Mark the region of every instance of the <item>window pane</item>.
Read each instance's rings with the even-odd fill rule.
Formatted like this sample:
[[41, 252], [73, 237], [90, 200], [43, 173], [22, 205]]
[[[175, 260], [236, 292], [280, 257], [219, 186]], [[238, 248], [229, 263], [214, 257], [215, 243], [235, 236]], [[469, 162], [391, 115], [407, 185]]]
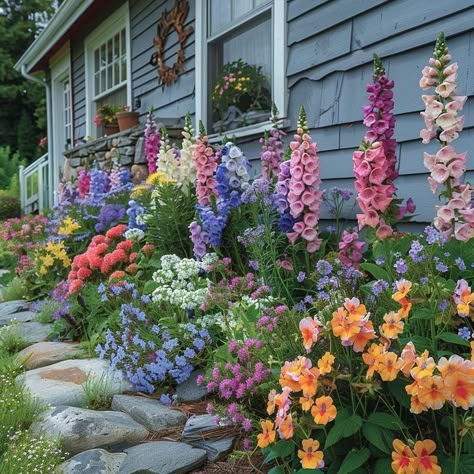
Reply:
[[113, 85], [112, 78], [112, 73], [113, 69], [111, 64], [107, 69], [107, 89], [108, 89], [112, 88], [114, 84]]
[[101, 73], [101, 75], [100, 82], [101, 80], [100, 91], [101, 93], [105, 91], [106, 89], [106, 69], [102, 69], [100, 75]]
[[94, 72], [96, 72], [98, 71], [100, 66], [99, 57], [99, 49], [96, 49], [94, 55]]
[[212, 123], [208, 124], [214, 132], [236, 128], [267, 120], [271, 106], [272, 62], [272, 37], [271, 16], [268, 12], [238, 28], [234, 29], [231, 33], [212, 42], [209, 49], [209, 95], [212, 99], [211, 109], [209, 115], [212, 119]]
[[121, 68], [121, 81], [125, 81], [127, 78], [126, 61], [126, 57], [124, 56], [122, 57]]
[[249, 12], [253, 9], [253, 0], [232, 0], [232, 19], [235, 20]]
[[231, 3], [229, 0], [225, 1], [219, 0], [209, 0], [210, 4], [210, 32], [211, 34], [220, 29], [231, 21]]
[[113, 58], [112, 53], [113, 55], [112, 46], [112, 40], [109, 40], [107, 43], [107, 63], [109, 64], [112, 62]]
[[100, 91], [100, 84], [99, 73], [96, 73], [95, 76], [95, 95], [97, 95]]
[[101, 53], [100, 67], [102, 68], [106, 66], [106, 48], [104, 43], [101, 47]]

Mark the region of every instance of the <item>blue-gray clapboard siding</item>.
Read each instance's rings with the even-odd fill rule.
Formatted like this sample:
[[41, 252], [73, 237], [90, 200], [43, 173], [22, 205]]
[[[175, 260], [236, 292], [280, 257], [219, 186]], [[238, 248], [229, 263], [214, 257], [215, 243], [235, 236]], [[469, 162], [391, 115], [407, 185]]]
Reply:
[[319, 144], [323, 187], [353, 187], [352, 151], [358, 147], [365, 131], [361, 121], [362, 107], [366, 102], [365, 84], [371, 80], [372, 70], [371, 62], [374, 51], [383, 58], [388, 73], [395, 82], [395, 102], [397, 151], [400, 175], [396, 183], [399, 196], [406, 198], [412, 196], [417, 204], [417, 222], [427, 222], [432, 219], [437, 199], [429, 190], [426, 170], [423, 165], [423, 152], [430, 152], [436, 149], [436, 144], [422, 145], [418, 132], [424, 125], [419, 113], [424, 108], [418, 83], [422, 70], [431, 55], [437, 32], [445, 31], [454, 60], [459, 62], [459, 94], [470, 96], [463, 112], [465, 116], [465, 130], [455, 144], [458, 151], [469, 151], [468, 180], [474, 178], [474, 6], [472, 0], [417, 2], [410, 0], [312, 0], [289, 0], [287, 9], [288, 35], [288, 52], [287, 75], [289, 90], [288, 116], [294, 129], [297, 112], [301, 104], [305, 105], [313, 137]]
[[[468, 95], [469, 99], [464, 111], [466, 128], [456, 143], [457, 150], [469, 152], [468, 177], [474, 178], [474, 8], [472, 0], [433, 0], [426, 2], [407, 0], [287, 0], [287, 76], [289, 97], [287, 115], [291, 122], [286, 142], [291, 139], [300, 105], [305, 105], [312, 134], [319, 146], [322, 165], [323, 187], [353, 187], [352, 152], [358, 147], [365, 131], [362, 121], [362, 107], [366, 102], [365, 86], [372, 76], [372, 54], [377, 52], [383, 59], [388, 73], [395, 82], [395, 108], [400, 176], [396, 183], [401, 197], [413, 197], [418, 205], [416, 221], [427, 222], [432, 220], [436, 198], [430, 193], [426, 180], [427, 174], [423, 164], [423, 151], [432, 152], [437, 145], [424, 146], [419, 138], [419, 131], [424, 125], [419, 113], [423, 109], [418, 82], [423, 68], [431, 54], [437, 33], [444, 30], [454, 59], [459, 62], [459, 94]], [[195, 110], [195, 32], [188, 38], [185, 49], [185, 70], [174, 85], [163, 88], [159, 86], [156, 69], [147, 64], [154, 50], [153, 43], [158, 22], [163, 11], [171, 9], [174, 0], [129, 0], [131, 35], [132, 90], [134, 99], [140, 99], [142, 116], [153, 106], [158, 117], [182, 118], [185, 112]], [[107, 12], [73, 41], [74, 111], [76, 138], [85, 134], [85, 105], [83, 40], [88, 33], [106, 18]], [[243, 150], [253, 162], [253, 172], [258, 173], [259, 142], [254, 136], [239, 141]], [[166, 60], [172, 61], [177, 48], [176, 36], [173, 32], [167, 42]], [[196, 0], [191, 0], [187, 25], [195, 29]]]
[[[131, 38], [132, 60], [132, 78], [134, 99], [140, 99], [141, 105], [139, 110], [143, 116], [153, 106], [157, 117], [172, 118], [182, 118], [187, 111], [194, 113], [195, 77], [194, 67], [195, 45], [195, 0], [189, 0], [189, 13], [186, 20], [186, 27], [192, 27], [194, 32], [186, 39], [185, 54], [185, 69], [180, 75], [178, 81], [171, 85], [163, 88], [159, 85], [156, 67], [150, 66], [149, 61], [155, 50], [153, 43], [160, 17], [165, 9], [170, 10], [174, 4], [172, 0], [159, 1], [153, 0], [130, 0], [130, 9]], [[167, 39], [165, 58], [167, 64], [171, 64], [174, 60], [178, 45], [176, 33], [172, 32]]]

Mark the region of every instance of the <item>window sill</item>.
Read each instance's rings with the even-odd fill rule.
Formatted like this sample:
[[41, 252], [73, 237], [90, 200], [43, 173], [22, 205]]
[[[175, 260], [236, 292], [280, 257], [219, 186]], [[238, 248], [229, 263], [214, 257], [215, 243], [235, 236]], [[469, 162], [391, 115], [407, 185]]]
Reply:
[[225, 134], [217, 134], [217, 133], [209, 135], [208, 138], [210, 143], [217, 143], [221, 142], [226, 135], [229, 138], [240, 138], [258, 136], [262, 136], [265, 131], [269, 131], [271, 128], [276, 125], [277, 128], [282, 129], [288, 128], [291, 123], [289, 119], [282, 118], [277, 121], [274, 126], [273, 122], [270, 120], [251, 125], [230, 130]]

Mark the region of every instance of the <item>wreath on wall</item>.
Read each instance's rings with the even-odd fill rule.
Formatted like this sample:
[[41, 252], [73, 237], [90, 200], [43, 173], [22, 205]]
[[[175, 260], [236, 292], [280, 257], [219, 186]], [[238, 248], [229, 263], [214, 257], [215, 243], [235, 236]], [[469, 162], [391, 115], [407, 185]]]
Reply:
[[[184, 53], [184, 46], [187, 38], [193, 31], [192, 27], [185, 28], [185, 23], [189, 10], [189, 4], [187, 0], [174, 0], [173, 8], [168, 12], [166, 9], [162, 14], [157, 30], [157, 35], [154, 39], [154, 44], [156, 51], [151, 57], [150, 64], [158, 68], [158, 74], [161, 85], [170, 85], [177, 80], [178, 74], [184, 71], [185, 56]], [[174, 28], [178, 36], [179, 48], [176, 55], [176, 59], [172, 66], [165, 65], [165, 49], [167, 37]]]

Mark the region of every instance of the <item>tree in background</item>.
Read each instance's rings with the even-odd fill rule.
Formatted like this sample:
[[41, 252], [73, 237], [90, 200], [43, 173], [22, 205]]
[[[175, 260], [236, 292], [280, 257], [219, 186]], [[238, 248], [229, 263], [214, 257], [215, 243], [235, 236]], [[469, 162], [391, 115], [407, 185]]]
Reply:
[[[14, 69], [14, 65], [31, 44], [50, 19], [59, 2], [52, 0], [0, 0], [0, 147], [9, 147], [10, 153], [18, 152], [22, 158], [29, 162], [39, 155], [38, 141], [45, 135], [45, 114], [44, 101], [45, 91], [42, 86], [26, 79]], [[4, 186], [0, 175], [0, 189]]]

